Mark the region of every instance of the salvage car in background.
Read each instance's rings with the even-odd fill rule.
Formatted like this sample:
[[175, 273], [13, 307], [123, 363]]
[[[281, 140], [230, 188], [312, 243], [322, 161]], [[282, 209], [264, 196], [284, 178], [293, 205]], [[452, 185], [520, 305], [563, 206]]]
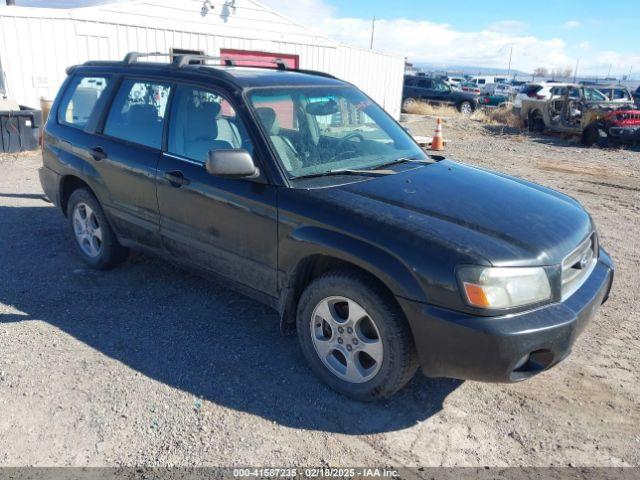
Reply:
[[634, 101], [633, 94], [625, 87], [621, 85], [613, 85], [611, 86], [597, 86], [596, 88], [607, 97], [610, 101], [624, 103], [629, 103]]
[[483, 94], [478, 97], [478, 103], [479, 107], [486, 108], [504, 108], [508, 107], [512, 105], [511, 101], [511, 97], [508, 95], [497, 93], [492, 94]]
[[464, 115], [470, 115], [477, 107], [477, 100], [475, 95], [467, 92], [455, 90], [441, 78], [431, 78], [423, 76], [405, 76], [403, 92], [403, 109], [405, 110], [418, 101], [437, 104], [449, 105], [453, 106]]
[[525, 86], [515, 95], [514, 106], [517, 109], [521, 108], [523, 99], [533, 99], [542, 100], [551, 98], [554, 95], [562, 95], [564, 94], [560, 89], [565, 86], [570, 85], [565, 83], [547, 82], [539, 82], [535, 83], [531, 83]]
[[496, 83], [490, 84], [484, 86], [481, 90], [481, 94], [498, 95], [503, 95], [508, 97], [514, 94], [514, 88], [510, 84], [502, 83]]
[[465, 92], [471, 93], [475, 95], [479, 95], [481, 93], [481, 89], [477, 84], [468, 82], [465, 82], [460, 85], [460, 89]]
[[640, 130], [637, 121], [640, 117], [640, 111], [635, 110], [632, 102], [611, 101], [596, 88], [575, 84], [564, 86], [556, 86], [556, 91], [563, 95], [552, 96], [548, 99], [530, 98], [523, 99], [519, 115], [531, 131], [541, 131], [545, 130], [581, 135], [583, 143], [588, 146], [609, 140], [613, 142], [635, 142], [639, 140]]

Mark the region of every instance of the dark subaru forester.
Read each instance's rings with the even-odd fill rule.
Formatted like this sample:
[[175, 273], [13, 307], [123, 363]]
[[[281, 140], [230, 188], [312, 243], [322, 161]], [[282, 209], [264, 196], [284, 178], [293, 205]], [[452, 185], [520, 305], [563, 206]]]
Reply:
[[561, 361], [609, 293], [613, 277], [613, 262], [600, 246], [593, 220], [576, 200], [536, 184], [439, 157], [428, 157], [397, 122], [356, 87], [323, 73], [287, 69], [280, 63], [272, 68], [237, 67], [230, 59], [219, 65], [204, 65], [211, 57], [178, 56], [170, 63], [142, 62], [134, 52], [120, 62], [90, 62], [70, 69], [44, 130], [41, 180], [45, 193], [66, 215], [79, 255], [92, 267], [106, 269], [125, 259], [129, 248], [146, 251], [183, 265], [222, 277], [226, 283], [278, 310], [283, 331], [296, 331], [303, 351], [312, 369], [335, 390], [364, 401], [392, 395], [411, 379], [419, 364], [426, 375], [502, 382], [524, 380]]

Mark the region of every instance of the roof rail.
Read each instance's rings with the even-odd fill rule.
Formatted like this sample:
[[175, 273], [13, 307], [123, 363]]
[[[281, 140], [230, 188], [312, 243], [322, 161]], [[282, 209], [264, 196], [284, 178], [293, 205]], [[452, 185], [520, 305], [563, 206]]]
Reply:
[[278, 70], [287, 70], [288, 68], [285, 62], [280, 58], [273, 59], [273, 60], [260, 57], [243, 57], [235, 59], [232, 56], [226, 55], [223, 57], [232, 61], [234, 66], [238, 62], [250, 62], [267, 65], [276, 65]]
[[207, 60], [224, 61], [224, 65], [229, 66], [234, 66], [233, 60], [221, 57], [211, 56], [207, 55], [193, 54], [179, 54], [174, 56], [172, 64], [175, 68], [181, 68], [187, 65], [189, 65], [192, 60], [196, 60], [205, 61]]
[[[218, 56], [214, 56], [199, 54], [174, 54], [158, 52], [151, 52], [147, 53], [135, 52], [128, 52], [121, 63], [125, 65], [129, 65], [137, 63], [138, 59], [148, 57], [173, 57], [171, 64], [174, 68], [182, 68], [189, 65], [192, 60], [200, 60], [202, 65], [205, 61], [220, 61], [223, 66], [237, 66], [238, 62], [249, 62], [263, 65], [252, 65], [259, 68], [268, 68], [267, 65], [275, 65], [278, 70], [288, 70], [290, 69], [282, 58], [268, 59], [260, 57], [248, 57], [234, 58], [230, 55]], [[313, 74], [330, 78], [337, 78], [334, 76], [325, 72], [295, 68], [294, 70], [304, 73]], [[105, 64], [110, 62], [94, 61], [96, 62], [86, 62], [85, 65], [90, 64]]]
[[122, 64], [129, 65], [137, 62], [139, 58], [149, 57], [156, 56], [164, 56], [169, 57], [172, 55], [168, 53], [156, 52], [140, 53], [142, 52], [128, 52], [124, 58]]

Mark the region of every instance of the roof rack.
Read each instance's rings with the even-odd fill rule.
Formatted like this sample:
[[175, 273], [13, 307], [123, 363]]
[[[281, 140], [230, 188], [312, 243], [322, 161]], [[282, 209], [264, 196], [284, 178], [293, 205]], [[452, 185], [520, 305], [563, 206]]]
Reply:
[[179, 54], [174, 56], [172, 64], [175, 68], [181, 68], [187, 65], [190, 65], [192, 60], [197, 60], [202, 62], [207, 60], [224, 61], [225, 66], [234, 66], [233, 60], [226, 58], [206, 55], [194, 54]]
[[[138, 63], [139, 58], [154, 57], [172, 57], [171, 63], [164, 64], [168, 67], [181, 68], [191, 65], [194, 60], [199, 61], [198, 65], [203, 66], [205, 61], [221, 61], [220, 65], [227, 66], [237, 66], [239, 62], [250, 62], [261, 65], [250, 65], [256, 68], [270, 69], [269, 65], [275, 65], [278, 70], [293, 70], [297, 72], [321, 76], [329, 78], [337, 78], [334, 76], [325, 72], [306, 69], [292, 68], [288, 67], [282, 58], [277, 58], [272, 60], [259, 57], [250, 57], [234, 58], [228, 55], [220, 56], [213, 56], [198, 54], [174, 54], [159, 52], [137, 52], [133, 51], [126, 54], [122, 61], [88, 61], [82, 64], [86, 66], [121, 65], [132, 65]], [[67, 74], [71, 74], [77, 66], [77, 64], [66, 69]]]
[[229, 56], [213, 56], [201, 54], [179, 54], [177, 55], [168, 53], [156, 52], [143, 53], [139, 52], [128, 52], [121, 63], [127, 65], [136, 64], [139, 58], [160, 56], [165, 57], [174, 57], [171, 63], [174, 68], [182, 68], [190, 64], [195, 60], [202, 64], [205, 61], [221, 61], [226, 66], [235, 66], [237, 61], [276, 65], [277, 69], [282, 70], [286, 70], [287, 66], [283, 60], [279, 58], [271, 60], [259, 57], [244, 57], [236, 59]]
[[235, 67], [236, 62], [251, 62], [266, 65], [276, 65], [278, 70], [287, 70], [288, 68], [285, 62], [281, 58], [277, 58], [272, 60], [259, 57], [243, 57], [236, 59], [229, 56], [225, 55], [224, 59], [230, 59]]
[[137, 62], [139, 58], [150, 57], [163, 56], [170, 57], [171, 54], [159, 52], [151, 52], [143, 53], [133, 51], [135, 52], [130, 52], [126, 54], [124, 58], [122, 64], [129, 65]]

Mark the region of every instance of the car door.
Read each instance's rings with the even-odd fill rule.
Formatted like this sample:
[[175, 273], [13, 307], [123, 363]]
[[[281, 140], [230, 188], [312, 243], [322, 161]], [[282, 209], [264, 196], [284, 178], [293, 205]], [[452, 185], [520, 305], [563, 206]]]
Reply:
[[[242, 120], [226, 97], [218, 90], [184, 84], [177, 87], [171, 103], [171, 111], [165, 152], [161, 156], [158, 170], [157, 195], [160, 214], [160, 231], [165, 250], [177, 261], [206, 269], [252, 289], [276, 297], [277, 245], [277, 221], [276, 192], [263, 175], [256, 179], [235, 179], [213, 176], [206, 171], [205, 164], [208, 152], [212, 150], [241, 148], [249, 151], [260, 169], [261, 160], [253, 148], [253, 143]], [[234, 140], [228, 131], [234, 131]]]
[[418, 97], [422, 100], [428, 101], [429, 102], [433, 102], [437, 100], [435, 93], [432, 88], [432, 80], [428, 78], [419, 78], [417, 82], [417, 89], [416, 87]]
[[115, 83], [112, 75], [108, 75], [96, 73], [89, 75], [77, 75], [69, 78], [63, 87], [64, 92], [57, 106], [48, 119], [46, 130], [48, 134], [43, 152], [44, 156], [53, 155], [58, 163], [65, 167], [66, 173], [74, 173], [81, 176], [94, 192], [100, 201], [104, 203], [108, 202], [108, 196], [99, 175], [96, 170], [99, 160], [92, 151], [97, 145], [95, 133], [96, 119], [108, 103], [108, 99]]
[[124, 78], [117, 89], [103, 124], [101, 134], [96, 137], [92, 152], [98, 169], [109, 193], [109, 199], [106, 207], [115, 230], [125, 239], [153, 249], [160, 249], [159, 216], [155, 185], [157, 168], [160, 157], [165, 116], [171, 84], [153, 79], [137, 78]]
[[418, 79], [414, 77], [405, 77], [404, 81], [403, 92], [403, 99], [409, 98], [418, 99], [420, 96], [418, 90]]
[[438, 103], [449, 104], [454, 103], [452, 98], [451, 91], [451, 87], [441, 80], [432, 80], [432, 92], [431, 94], [434, 101]]

